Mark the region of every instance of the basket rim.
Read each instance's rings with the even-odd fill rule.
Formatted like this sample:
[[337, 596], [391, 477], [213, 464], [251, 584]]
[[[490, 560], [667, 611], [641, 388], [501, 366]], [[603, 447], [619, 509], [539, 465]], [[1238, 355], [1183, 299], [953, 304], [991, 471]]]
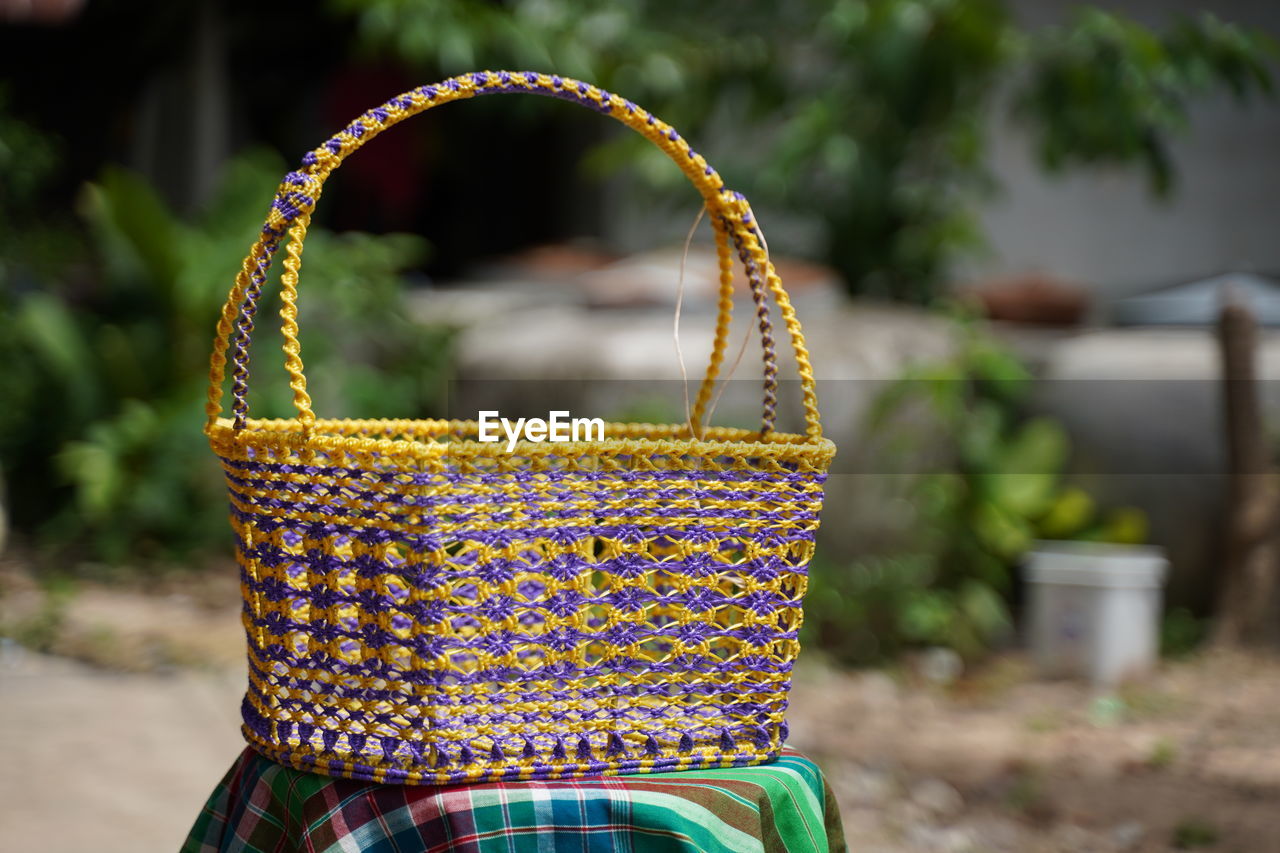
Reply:
[[[248, 419], [244, 428], [236, 431], [232, 418], [223, 417], [205, 430], [214, 448], [257, 448], [295, 451], [304, 447], [312, 450], [365, 452], [424, 458], [461, 457], [597, 456], [654, 455], [802, 458], [823, 469], [837, 453], [833, 441], [798, 433], [773, 432], [763, 435], [758, 431], [731, 427], [707, 427], [700, 438], [690, 438], [688, 424], [605, 423], [605, 439], [593, 441], [559, 442], [520, 440], [508, 453], [506, 441], [482, 442], [466, 436], [477, 433], [478, 421], [427, 419], [316, 419], [307, 436], [297, 419]], [[361, 433], [404, 436], [416, 433], [452, 439], [440, 441], [400, 437], [378, 437]]]
[[539, 767], [514, 764], [496, 768], [477, 762], [454, 771], [418, 765], [411, 769], [359, 761], [346, 757], [335, 760], [312, 755], [294, 746], [267, 741], [246, 724], [241, 724], [241, 733], [248, 745], [265, 758], [301, 771], [377, 783], [419, 786], [449, 784], [479, 784], [515, 781], [572, 781], [584, 775], [610, 777], [677, 771], [701, 771], [752, 766], [771, 762], [782, 755], [784, 743], [750, 752], [691, 757], [687, 755], [666, 755], [655, 757], [584, 761], [573, 759], [556, 760]]

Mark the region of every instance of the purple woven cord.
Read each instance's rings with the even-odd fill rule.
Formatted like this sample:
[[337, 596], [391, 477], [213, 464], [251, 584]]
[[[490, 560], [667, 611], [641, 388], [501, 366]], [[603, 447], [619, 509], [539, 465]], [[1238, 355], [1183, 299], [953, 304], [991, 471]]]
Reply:
[[734, 242], [745, 270], [750, 286], [761, 336], [764, 371], [763, 387], [764, 397], [761, 432], [766, 435], [775, 428], [778, 381], [778, 370], [775, 344], [766, 293], [767, 286], [762, 273], [752, 259], [739, 235], [731, 230]]
[[278, 242], [264, 245], [263, 253], [259, 256], [236, 323], [236, 330], [231, 345], [233, 413], [235, 428], [243, 428], [247, 412], [247, 387], [249, 375], [249, 346], [256, 316], [257, 304], [264, 286], [274, 253], [278, 247]]

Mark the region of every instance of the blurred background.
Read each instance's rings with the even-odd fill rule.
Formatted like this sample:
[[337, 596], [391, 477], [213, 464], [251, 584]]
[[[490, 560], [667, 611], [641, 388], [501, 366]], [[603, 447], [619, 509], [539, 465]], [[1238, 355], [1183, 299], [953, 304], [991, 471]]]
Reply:
[[[621, 93], [673, 123], [754, 206], [812, 348], [827, 434], [839, 444], [806, 606], [806, 645], [794, 692], [791, 740], [823, 764], [840, 801], [853, 850], [1280, 850], [1280, 582], [1280, 63], [1280, 7], [1266, 2], [911, 0], [569, 3], [565, 0], [327, 0], [323, 2], [0, 0], [0, 733], [8, 760], [0, 779], [0, 822], [22, 850], [173, 849], [237, 750], [242, 641], [222, 478], [200, 430], [209, 345], [218, 311], [284, 172], [358, 114], [414, 86], [485, 67], [556, 71]], [[697, 379], [711, 349], [718, 269], [707, 224], [684, 246], [699, 200], [660, 152], [601, 116], [550, 99], [502, 97], [431, 110], [373, 141], [330, 180], [307, 245], [301, 325], [310, 385], [322, 417], [473, 417], [480, 398], [517, 414], [542, 414], [551, 399], [581, 415], [665, 422], [684, 420], [682, 370]], [[743, 287], [729, 357], [746, 347], [713, 422], [752, 427], [760, 388]], [[260, 321], [250, 403], [255, 416], [291, 414], [272, 323]], [[787, 383], [782, 420], [800, 425], [796, 387]], [[672, 337], [673, 310], [682, 291], [681, 366]]]

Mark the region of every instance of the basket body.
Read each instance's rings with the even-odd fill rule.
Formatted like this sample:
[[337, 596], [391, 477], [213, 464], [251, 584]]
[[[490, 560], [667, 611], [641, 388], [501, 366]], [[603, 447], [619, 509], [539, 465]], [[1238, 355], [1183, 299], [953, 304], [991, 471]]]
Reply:
[[305, 449], [299, 449], [294, 423], [253, 421], [239, 432], [224, 423], [211, 434], [228, 478], [242, 576], [250, 681], [243, 707], [245, 737], [260, 751], [279, 762], [329, 775], [410, 784], [628, 773], [758, 763], [776, 756], [786, 733], [783, 719], [827, 462], [835, 450], [826, 440], [713, 429], [708, 441], [676, 441], [680, 427], [609, 426], [605, 441], [568, 445], [522, 444], [513, 452], [468, 438], [459, 422], [319, 422]]

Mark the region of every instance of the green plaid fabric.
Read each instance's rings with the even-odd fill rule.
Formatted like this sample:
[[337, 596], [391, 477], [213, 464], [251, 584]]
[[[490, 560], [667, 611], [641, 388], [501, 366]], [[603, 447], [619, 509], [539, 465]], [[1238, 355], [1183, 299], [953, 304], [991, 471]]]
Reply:
[[591, 851], [646, 853], [653, 851], [757, 851], [793, 853], [846, 850], [839, 815], [832, 795], [816, 764], [790, 748], [776, 761], [762, 766], [556, 781], [433, 786], [381, 785], [315, 775], [280, 766], [246, 748], [209, 798], [183, 846], [182, 853], [355, 853], [553, 853]]

